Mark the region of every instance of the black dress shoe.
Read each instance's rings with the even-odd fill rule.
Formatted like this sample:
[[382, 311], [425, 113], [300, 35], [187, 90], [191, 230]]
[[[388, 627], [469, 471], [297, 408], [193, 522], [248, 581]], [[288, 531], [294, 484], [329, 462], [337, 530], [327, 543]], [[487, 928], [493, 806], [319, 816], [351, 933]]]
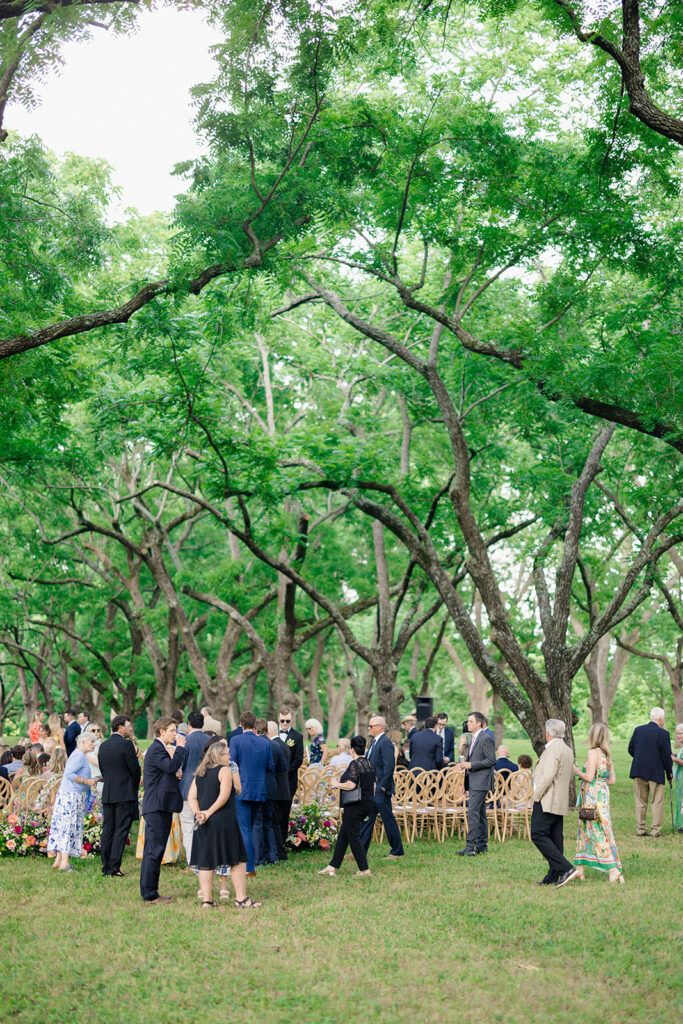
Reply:
[[579, 877], [579, 871], [575, 868], [571, 868], [562, 875], [560, 877], [555, 884], [556, 887], [561, 887], [574, 879]]
[[489, 853], [488, 848], [484, 848], [474, 851], [478, 855], [485, 854]]
[[554, 883], [545, 879], [540, 880], [534, 883], [534, 884], [538, 886], [544, 886], [553, 885]]
[[472, 856], [472, 857], [476, 856], [476, 852], [473, 850], [469, 850], [466, 848], [457, 852], [457, 855], [462, 856]]
[[112, 878], [113, 877], [125, 877], [123, 872], [119, 869], [110, 873]]

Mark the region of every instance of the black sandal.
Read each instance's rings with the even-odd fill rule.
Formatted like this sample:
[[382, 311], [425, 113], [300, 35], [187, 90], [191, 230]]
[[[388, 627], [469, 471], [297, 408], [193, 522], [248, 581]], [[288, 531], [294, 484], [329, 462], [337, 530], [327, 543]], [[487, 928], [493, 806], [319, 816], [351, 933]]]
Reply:
[[212, 900], [210, 901], [203, 901], [202, 904], [202, 909], [207, 908], [205, 907], [216, 908], [220, 905], [218, 903]]
[[262, 903], [253, 900], [248, 897], [241, 901], [235, 899], [235, 907], [239, 909], [256, 909], [262, 907]]

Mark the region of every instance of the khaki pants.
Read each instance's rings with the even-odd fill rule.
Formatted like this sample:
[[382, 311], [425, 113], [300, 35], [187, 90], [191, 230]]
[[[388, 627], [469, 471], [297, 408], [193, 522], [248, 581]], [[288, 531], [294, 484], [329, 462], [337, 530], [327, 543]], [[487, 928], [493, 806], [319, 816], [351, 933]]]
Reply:
[[183, 803], [183, 808], [180, 814], [180, 818], [184, 850], [187, 863], [189, 866], [192, 846], [194, 819], [194, 815], [186, 799]]
[[656, 836], [661, 834], [663, 818], [665, 790], [665, 785], [648, 780], [634, 778], [634, 790], [636, 814], [637, 835], [645, 835], [647, 831], [646, 820], [647, 815], [648, 799], [651, 799], [652, 835]]

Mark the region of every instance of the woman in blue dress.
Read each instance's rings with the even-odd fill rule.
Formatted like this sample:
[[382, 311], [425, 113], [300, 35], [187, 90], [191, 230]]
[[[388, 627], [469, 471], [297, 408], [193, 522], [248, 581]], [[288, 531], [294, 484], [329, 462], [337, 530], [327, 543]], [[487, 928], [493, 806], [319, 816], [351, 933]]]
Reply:
[[52, 867], [61, 870], [73, 871], [73, 867], [69, 863], [69, 856], [82, 857], [84, 817], [86, 797], [98, 783], [99, 777], [93, 777], [91, 765], [86, 756], [94, 750], [97, 737], [91, 732], [81, 732], [77, 738], [76, 747], [67, 760], [62, 781], [56, 798], [50, 825], [47, 847], [48, 853], [55, 852], [55, 861]]
[[324, 765], [327, 757], [327, 750], [326, 743], [321, 724], [318, 720], [311, 718], [305, 722], [305, 727], [311, 740], [309, 751], [309, 765]]

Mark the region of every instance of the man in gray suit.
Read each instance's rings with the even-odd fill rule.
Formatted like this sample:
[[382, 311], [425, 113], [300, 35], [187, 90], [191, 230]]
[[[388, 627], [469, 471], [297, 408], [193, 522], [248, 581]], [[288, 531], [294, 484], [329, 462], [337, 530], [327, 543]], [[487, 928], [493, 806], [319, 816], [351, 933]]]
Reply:
[[487, 718], [481, 712], [472, 712], [468, 717], [467, 724], [471, 739], [469, 747], [468, 760], [458, 765], [458, 770], [465, 770], [465, 788], [468, 792], [468, 830], [465, 848], [457, 853], [462, 856], [488, 853], [488, 825], [486, 811], [486, 795], [493, 785], [493, 767], [496, 760], [494, 740], [485, 729]]
[[579, 872], [563, 855], [563, 819], [569, 808], [569, 788], [573, 773], [574, 756], [571, 750], [564, 742], [566, 727], [564, 721], [551, 719], [545, 725], [547, 742], [534, 772], [534, 799], [531, 821], [531, 839], [548, 863], [549, 867], [545, 877], [536, 884], [562, 886], [579, 876]]

